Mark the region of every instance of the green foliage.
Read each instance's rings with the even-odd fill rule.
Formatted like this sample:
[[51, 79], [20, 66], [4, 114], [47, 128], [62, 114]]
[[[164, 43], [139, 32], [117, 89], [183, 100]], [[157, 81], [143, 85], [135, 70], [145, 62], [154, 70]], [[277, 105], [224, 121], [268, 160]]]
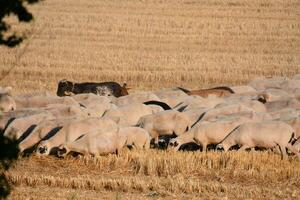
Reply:
[[11, 15], [16, 15], [20, 23], [21, 22], [29, 22], [33, 19], [33, 15], [28, 11], [24, 5], [25, 4], [33, 4], [38, 2], [41, 0], [0, 0], [0, 45], [4, 45], [9, 47], [13, 47], [17, 45], [22, 42], [25, 36], [19, 36], [15, 33], [10, 33], [10, 35], [6, 36], [3, 35], [8, 32], [10, 30], [11, 26], [4, 21], [4, 17]]

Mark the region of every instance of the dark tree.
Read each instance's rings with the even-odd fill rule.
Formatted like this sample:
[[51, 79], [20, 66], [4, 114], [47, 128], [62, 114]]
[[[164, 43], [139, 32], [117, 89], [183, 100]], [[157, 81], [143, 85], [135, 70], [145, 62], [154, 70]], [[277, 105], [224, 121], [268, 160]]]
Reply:
[[[10, 15], [14, 15], [18, 17], [19, 22], [29, 22], [33, 19], [33, 15], [24, 7], [28, 4], [33, 4], [38, 2], [41, 0], [0, 0], [0, 45], [11, 47], [15, 47], [17, 45], [21, 43], [26, 36], [18, 36], [17, 33], [10, 33], [11, 26], [6, 22], [5, 23], [4, 18]], [[19, 150], [18, 149], [18, 145], [16, 141], [13, 141], [3, 136], [3, 133], [0, 132], [0, 199], [6, 198], [10, 193], [11, 187], [6, 177], [4, 172], [9, 169], [13, 161], [17, 160]]]
[[4, 45], [9, 47], [13, 47], [21, 43], [25, 37], [26, 36], [18, 36], [17, 33], [9, 33], [11, 26], [4, 21], [4, 17], [11, 15], [16, 15], [20, 23], [21, 22], [29, 22], [33, 19], [33, 15], [27, 10], [24, 4], [33, 4], [38, 2], [41, 0], [0, 0], [0, 45]]
[[7, 138], [1, 133], [0, 136], [0, 183], [0, 199], [6, 198], [10, 193], [11, 187], [5, 176], [4, 172], [9, 169], [13, 161], [17, 159], [19, 151], [17, 141], [13, 141]]

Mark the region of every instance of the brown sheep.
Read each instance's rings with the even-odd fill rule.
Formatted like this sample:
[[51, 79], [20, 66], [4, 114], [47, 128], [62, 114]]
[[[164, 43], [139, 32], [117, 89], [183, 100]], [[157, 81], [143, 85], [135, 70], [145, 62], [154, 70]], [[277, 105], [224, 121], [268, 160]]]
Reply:
[[186, 93], [186, 94], [191, 95], [195, 95], [200, 96], [204, 98], [211, 97], [209, 96], [219, 97], [224, 98], [222, 97], [227, 97], [234, 93], [234, 92], [231, 88], [227, 87], [223, 86], [225, 87], [219, 87], [211, 88], [207, 89], [193, 90], [190, 91], [183, 88], [177, 87], [180, 89]]

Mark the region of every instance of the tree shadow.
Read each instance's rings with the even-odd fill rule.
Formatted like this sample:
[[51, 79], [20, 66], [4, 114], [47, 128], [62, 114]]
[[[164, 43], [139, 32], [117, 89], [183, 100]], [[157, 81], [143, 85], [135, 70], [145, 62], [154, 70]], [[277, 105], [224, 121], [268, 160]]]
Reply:
[[25, 4], [33, 4], [38, 2], [41, 0], [10, 0], [8, 1], [0, 1], [0, 45], [3, 45], [11, 48], [16, 46], [22, 42], [25, 38], [26, 37], [25, 35], [21, 35], [17, 33], [10, 33], [11, 27], [11, 25], [7, 23], [4, 19], [6, 16], [12, 15], [16, 15], [17, 17], [19, 22], [29, 22], [33, 19], [33, 15], [28, 11], [24, 5]]
[[15, 160], [17, 159], [19, 151], [18, 147], [17, 142], [16, 140], [13, 141], [7, 138], [1, 134], [0, 137], [0, 171], [1, 169], [0, 178], [0, 199], [4, 199], [5, 198], [10, 194], [11, 188], [11, 187], [5, 175], [5, 171], [7, 171]]

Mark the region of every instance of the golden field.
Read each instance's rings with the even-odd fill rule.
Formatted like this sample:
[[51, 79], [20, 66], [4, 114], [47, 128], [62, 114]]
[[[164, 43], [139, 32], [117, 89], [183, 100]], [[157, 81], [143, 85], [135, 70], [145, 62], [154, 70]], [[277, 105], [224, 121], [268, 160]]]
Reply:
[[134, 151], [125, 150], [118, 156], [112, 155], [95, 158], [72, 158], [60, 159], [52, 157], [42, 158], [34, 156], [27, 158], [22, 158], [7, 174], [8, 179], [16, 186], [9, 199], [137, 199], [299, 199], [300, 193], [300, 162], [295, 157], [291, 157], [287, 160], [281, 160], [280, 156], [271, 152], [230, 152], [226, 153], [214, 152], [203, 153], [197, 152], [174, 152], [158, 150]]
[[232, 85], [243, 84], [257, 76], [290, 76], [296, 73], [300, 73], [300, 2], [296, 0], [250, 0], [246, 1], [236, 0], [136, 0], [51, 0], [47, 0], [30, 8], [35, 17], [35, 22], [30, 24], [14, 25], [15, 30], [21, 30], [28, 35], [29, 39], [18, 48], [11, 50], [0, 47], [0, 74], [4, 75], [13, 67], [8, 76], [1, 81], [1, 85], [9, 85], [15, 88], [16, 93], [38, 90], [48, 90], [55, 91], [58, 81], [65, 78], [75, 81], [103, 81], [112, 80], [126, 83], [135, 90], [180, 86], [191, 88], [202, 88], [219, 85]]
[[[28, 39], [20, 46], [14, 49], [0, 47], [0, 86], [12, 86], [15, 94], [28, 92], [48, 90], [55, 94], [58, 81], [65, 78], [75, 81], [109, 81], [126, 82], [134, 90], [152, 90], [169, 87], [179, 86], [196, 89], [222, 85], [235, 85], [244, 84], [256, 77], [263, 76], [291, 76], [300, 72], [300, 0], [223, 0], [67, 0], [46, 0], [30, 8], [35, 17], [35, 21], [29, 24], [16, 24], [14, 18], [6, 19], [15, 24], [13, 28], [28, 34]], [[300, 162], [293, 158], [281, 160], [279, 155], [269, 152], [258, 152], [252, 153], [242, 152], [218, 153], [182, 152], [178, 153], [152, 150], [145, 152], [124, 150], [119, 156], [113, 155], [97, 158], [39, 158], [35, 156], [20, 159], [6, 174], [15, 187], [9, 199], [239, 199], [300, 199]]]

